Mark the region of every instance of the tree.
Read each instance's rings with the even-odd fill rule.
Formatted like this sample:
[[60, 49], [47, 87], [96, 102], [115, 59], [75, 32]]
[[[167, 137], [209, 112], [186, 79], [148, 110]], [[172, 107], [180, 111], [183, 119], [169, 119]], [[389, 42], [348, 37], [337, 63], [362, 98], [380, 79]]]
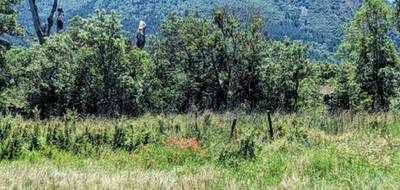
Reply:
[[21, 110], [29, 112], [35, 108], [39, 109], [42, 117], [59, 116], [63, 114], [68, 110], [75, 110], [82, 114], [109, 115], [117, 114], [136, 115], [142, 113], [137, 98], [139, 88], [138, 81], [141, 76], [143, 68], [150, 64], [150, 58], [146, 52], [130, 46], [129, 40], [123, 36], [120, 18], [115, 12], [108, 14], [104, 11], [100, 11], [86, 19], [77, 17], [71, 21], [69, 29], [46, 40], [45, 44], [37, 44], [27, 48], [19, 48], [10, 50], [7, 54], [6, 75], [7, 87], [3, 94], [0, 94], [0, 107], [10, 110]]
[[3, 34], [16, 35], [21, 35], [22, 33], [22, 29], [18, 23], [17, 21], [17, 17], [19, 13], [12, 8], [12, 6], [17, 4], [20, 3], [20, 0], [2, 0], [0, 4], [0, 67], [4, 62], [3, 58], [5, 50], [9, 48], [10, 48], [11, 44], [9, 42], [2, 38]]
[[335, 86], [333, 86], [333, 93], [331, 94], [331, 98], [330, 102], [327, 102], [332, 112], [336, 112], [352, 110], [357, 109], [356, 105], [360, 105], [357, 101], [357, 96], [359, 89], [359, 87], [355, 81], [355, 68], [354, 64], [348, 62], [344, 62], [338, 65], [337, 75], [335, 78]]
[[396, 0], [395, 3], [395, 12], [394, 10], [395, 15], [395, 19], [397, 26], [397, 27], [400, 32], [400, 0]]
[[397, 52], [394, 43], [388, 34], [394, 29], [393, 21], [393, 17], [391, 13], [391, 7], [383, 0], [368, 0], [357, 14], [348, 29], [347, 35], [338, 53], [343, 60], [353, 62], [356, 66], [356, 80], [360, 85], [361, 91], [360, 98], [366, 108], [373, 110], [387, 110], [389, 107], [390, 99], [395, 93], [397, 85], [396, 76], [399, 70]]
[[310, 75], [310, 69], [308, 57], [308, 47], [300, 43], [286, 39], [284, 42], [275, 41], [271, 41], [268, 58], [262, 69], [263, 80], [265, 84], [264, 89], [265, 95], [271, 104], [270, 103], [269, 109], [280, 109], [283, 111], [292, 112], [297, 111], [300, 98], [299, 94], [302, 80]]
[[172, 16], [161, 25], [161, 32], [153, 52], [156, 64], [162, 68], [157, 75], [161, 77], [165, 85], [176, 94], [176, 110], [186, 112], [192, 107], [201, 110], [207, 109], [220, 110], [235, 108], [242, 105], [251, 108], [255, 108], [261, 97], [259, 95], [260, 89], [259, 72], [258, 67], [262, 64], [264, 47], [265, 41], [262, 29], [263, 25], [261, 18], [255, 15], [249, 18], [250, 23], [242, 23], [227, 10], [219, 10], [214, 12], [213, 19], [198, 18], [192, 15], [184, 18], [176, 16]]
[[38, 8], [36, 2], [36, 0], [28, 0], [30, 8], [31, 14], [32, 14], [33, 24], [40, 44], [44, 44], [45, 42], [45, 38], [49, 36], [50, 36], [52, 27], [53, 27], [54, 23], [54, 16], [58, 6], [58, 0], [53, 0], [53, 3], [52, 8], [47, 19], [47, 24], [44, 26], [42, 26], [41, 21], [39, 15]]
[[22, 26], [21, 28], [17, 21], [18, 12], [13, 9], [13, 5], [17, 4], [21, 1], [19, 0], [2, 0], [0, 3], [0, 94], [5, 86], [6, 80], [4, 76], [4, 69], [5, 61], [4, 56], [5, 58], [5, 53], [11, 46], [11, 44], [6, 40], [2, 38], [4, 34], [12, 35], [17, 36], [22, 34]]

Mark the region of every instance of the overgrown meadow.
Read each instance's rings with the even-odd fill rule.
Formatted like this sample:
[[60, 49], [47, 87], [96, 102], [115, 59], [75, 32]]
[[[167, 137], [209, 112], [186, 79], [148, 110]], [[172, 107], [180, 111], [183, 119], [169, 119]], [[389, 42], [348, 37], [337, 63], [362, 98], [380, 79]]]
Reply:
[[272, 118], [274, 137], [270, 137], [267, 115], [232, 113], [221, 114], [203, 113], [202, 114], [146, 116], [135, 119], [122, 118], [118, 119], [80, 118], [72, 111], [62, 118], [50, 120], [27, 120], [20, 117], [3, 116], [0, 121], [0, 183], [4, 189], [12, 188], [23, 189], [29, 188], [52, 189], [398, 189], [400, 185], [400, 128], [400, 115], [395, 113], [379, 114], [351, 114], [333, 115], [325, 113], [309, 113], [288, 115], [274, 114]]
[[[332, 42], [338, 45], [335, 62], [320, 62], [312, 59], [313, 46], [300, 41], [270, 39], [266, 30], [268, 20], [256, 12], [248, 11], [244, 16], [228, 8], [216, 9], [208, 18], [192, 13], [182, 16], [172, 14], [160, 24], [158, 34], [147, 38], [148, 42], [144, 49], [136, 46], [121, 24], [121, 16], [115, 11], [97, 11], [86, 18], [74, 17], [62, 30], [57, 23], [57, 33], [50, 33], [53, 15], [49, 17], [47, 27], [41, 25], [40, 16], [33, 16], [38, 40], [33, 38], [28, 47], [17, 47], [1, 37], [5, 34], [15, 36], [22, 35], [23, 31], [17, 21], [18, 12], [13, 9], [20, 0], [8, 0], [0, 2], [0, 189], [243, 189], [400, 189], [400, 56], [395, 38], [400, 30], [400, 1], [391, 4], [383, 0], [367, 0], [348, 26], [342, 42]], [[36, 1], [28, 1], [33, 15], [38, 15]], [[57, 18], [62, 18], [62, 8]], [[140, 35], [145, 36], [143, 28]], [[56, 0], [53, 9], [57, 8]]]

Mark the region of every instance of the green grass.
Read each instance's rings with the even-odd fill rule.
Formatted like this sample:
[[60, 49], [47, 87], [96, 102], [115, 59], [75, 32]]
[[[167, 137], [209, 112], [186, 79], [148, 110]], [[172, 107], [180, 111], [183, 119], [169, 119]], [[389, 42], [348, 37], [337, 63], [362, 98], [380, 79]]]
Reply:
[[[400, 189], [400, 114], [344, 114], [335, 116], [324, 113], [309, 113], [288, 115], [276, 114], [272, 116], [276, 135], [272, 142], [268, 137], [266, 115], [258, 114], [249, 115], [228, 113], [224, 114], [204, 113], [196, 119], [193, 115], [157, 116], [145, 116], [134, 119], [123, 118], [119, 119], [77, 118], [71, 114], [63, 118], [41, 121], [7, 116], [0, 118], [0, 188], [9, 189]], [[234, 118], [238, 120], [234, 139], [230, 138], [231, 124]], [[181, 139], [196, 144], [195, 138], [199, 139], [199, 147], [181, 143]]]

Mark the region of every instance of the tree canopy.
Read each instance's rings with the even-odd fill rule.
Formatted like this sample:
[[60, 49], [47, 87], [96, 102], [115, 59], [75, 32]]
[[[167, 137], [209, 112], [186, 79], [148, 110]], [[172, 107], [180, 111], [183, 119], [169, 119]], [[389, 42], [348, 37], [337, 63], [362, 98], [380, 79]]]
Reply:
[[18, 23], [17, 20], [18, 12], [13, 9], [13, 6], [20, 2], [20, 0], [3, 0], [0, 2], [0, 92], [5, 86], [6, 79], [5, 79], [1, 72], [4, 68], [5, 64], [5, 58], [4, 60], [5, 53], [11, 46], [11, 45], [8, 41], [3, 38], [4, 34], [13, 35], [21, 35], [22, 33], [22, 29]]
[[3, 36], [4, 34], [15, 35], [19, 35], [22, 33], [22, 29], [18, 23], [17, 21], [17, 17], [19, 13], [14, 8], [13, 10], [13, 6], [21, 2], [19, 1], [21, 0], [2, 0], [0, 3], [0, 68], [4, 61], [3, 59], [4, 53], [6, 48], [9, 48], [11, 44], [4, 39], [3, 40]]
[[234, 10], [227, 8], [214, 10], [212, 17], [202, 17], [193, 12], [183, 16], [172, 14], [161, 23], [159, 35], [151, 37], [151, 45], [143, 49], [138, 49], [125, 33], [122, 24], [122, 17], [115, 12], [98, 11], [87, 18], [77, 17], [69, 21], [69, 25], [65, 30], [50, 37], [41, 44], [33, 44], [29, 47], [15, 47], [8, 51], [1, 72], [0, 111], [5, 111], [31, 115], [39, 111], [42, 117], [60, 116], [72, 109], [83, 115], [101, 115], [105, 116], [124, 115], [134, 116], [146, 113], [183, 113], [210, 110], [218, 112], [239, 110], [253, 112], [276, 111], [291, 113], [315, 109], [328, 110], [335, 113], [345, 111], [386, 111], [399, 108], [399, 62], [398, 53], [392, 37], [395, 33], [396, 9], [382, 0], [367, 0], [349, 25], [346, 36], [337, 53], [341, 64], [317, 62], [310, 58], [313, 47], [292, 39], [277, 40], [266, 37], [265, 20], [258, 13], [249, 13], [246, 17], [234, 15]]
[[395, 45], [390, 35], [394, 28], [392, 12], [391, 7], [382, 0], [368, 0], [356, 16], [349, 27], [345, 41], [342, 45], [342, 50], [346, 60], [353, 62], [356, 66], [356, 79], [359, 84], [361, 89], [360, 100], [370, 109], [375, 110], [388, 109], [390, 104], [390, 99], [395, 94], [398, 84], [398, 74], [399, 66], [398, 53]]

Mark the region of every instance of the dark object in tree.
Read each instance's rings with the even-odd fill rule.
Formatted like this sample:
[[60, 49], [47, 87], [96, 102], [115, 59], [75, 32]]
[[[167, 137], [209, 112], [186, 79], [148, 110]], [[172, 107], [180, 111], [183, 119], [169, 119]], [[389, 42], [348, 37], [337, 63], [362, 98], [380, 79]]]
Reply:
[[136, 43], [139, 48], [142, 49], [145, 47], [145, 31], [147, 26], [145, 22], [144, 21], [140, 21], [138, 29], [137, 39], [137, 43]]
[[274, 132], [272, 122], [271, 116], [271, 112], [269, 111], [267, 112], [268, 118], [269, 130], [269, 134], [270, 140], [273, 140], [274, 138]]
[[57, 24], [57, 32], [59, 32], [64, 29], [64, 12], [63, 8], [58, 8], [57, 11], [58, 11]]
[[236, 137], [236, 127], [237, 119], [234, 119], [232, 124], [231, 127], [230, 135], [230, 139], [232, 139]]
[[32, 14], [32, 17], [35, 30], [40, 44], [43, 44], [45, 41], [45, 37], [48, 37], [51, 33], [51, 29], [54, 24], [54, 15], [57, 9], [58, 5], [58, 0], [53, 0], [53, 5], [49, 15], [47, 19], [47, 23], [43, 28], [40, 21], [39, 13], [38, 12], [38, 8], [36, 4], [36, 0], [28, 0], [30, 6], [30, 10]]
[[140, 33], [138, 33], [137, 36], [137, 46], [141, 49], [143, 49], [145, 46], [145, 35]]

